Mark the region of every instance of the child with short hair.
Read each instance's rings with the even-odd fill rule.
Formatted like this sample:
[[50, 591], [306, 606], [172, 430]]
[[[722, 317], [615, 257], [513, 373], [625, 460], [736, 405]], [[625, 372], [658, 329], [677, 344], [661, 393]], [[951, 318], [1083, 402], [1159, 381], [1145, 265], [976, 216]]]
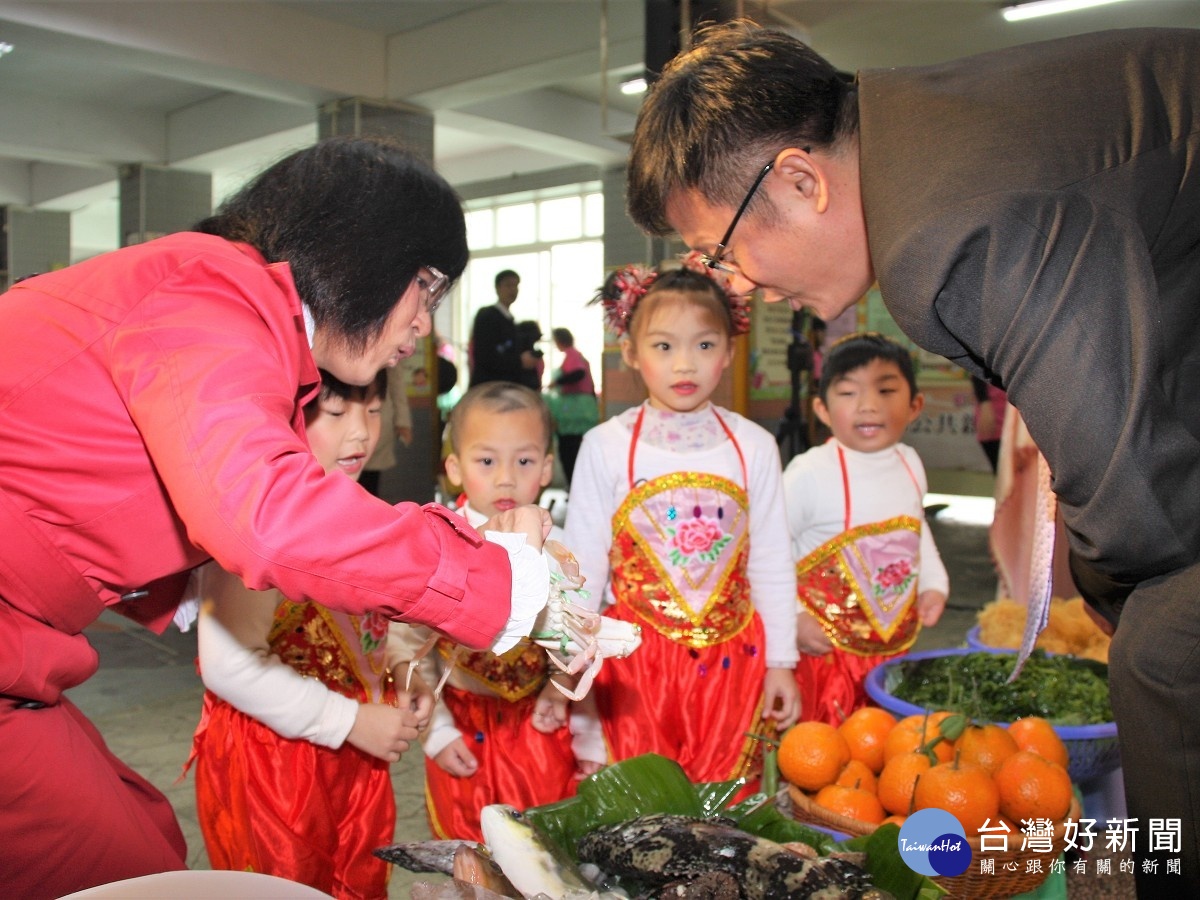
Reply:
[[910, 354], [904, 347], [880, 334], [862, 333], [842, 337], [827, 352], [814, 413], [832, 431], [831, 439], [792, 460], [783, 475], [789, 527], [796, 566], [800, 612], [796, 642], [801, 655], [795, 674], [802, 696], [802, 718], [838, 724], [854, 710], [868, 703], [863, 680], [878, 662], [908, 652], [922, 626], [931, 626], [939, 620], [948, 597], [948, 578], [924, 515], [923, 502], [927, 487], [925, 471], [916, 450], [900, 441], [923, 407]]
[[779, 452], [773, 436], [750, 420], [714, 405], [710, 399], [733, 358], [733, 337], [748, 330], [747, 299], [729, 292], [693, 254], [682, 267], [657, 274], [632, 265], [613, 274], [599, 294], [609, 328], [622, 337], [623, 361], [640, 373], [649, 399], [590, 430], [585, 436], [573, 478], [566, 528], [567, 542], [579, 560], [593, 604], [610, 603], [605, 615], [641, 625], [642, 645], [633, 657], [599, 671], [593, 691], [612, 760], [653, 752], [676, 760], [695, 783], [747, 777], [746, 791], [753, 790], [761, 757], [760, 742], [748, 735], [788, 727], [797, 717], [794, 579], [787, 538]]
[[[426, 758], [426, 805], [432, 834], [438, 838], [482, 841], [479, 813], [488, 804], [503, 803], [522, 809], [570, 797], [577, 778], [600, 769], [605, 755], [600, 737], [573, 739], [569, 729], [567, 699], [551, 682], [552, 678], [569, 688], [573, 680], [550, 667], [545, 650], [526, 639], [502, 656], [485, 651], [472, 652], [442, 637], [418, 665], [425, 682], [433, 686], [448, 677], [422, 742]], [[471, 388], [451, 411], [448, 427], [452, 450], [444, 462], [449, 478], [463, 487], [458, 510], [474, 527], [502, 511], [536, 501], [553, 476], [552, 423], [548, 407], [538, 391], [511, 382], [493, 381]], [[429, 628], [413, 627], [405, 640], [414, 656], [435, 636]], [[553, 528], [549, 538], [561, 540], [562, 530]]]
[[[292, 602], [277, 591], [254, 591], [213, 563], [202, 572], [198, 642], [200, 671], [206, 687], [202, 717], [193, 741], [198, 817], [212, 868], [269, 874], [306, 884], [339, 898], [385, 898], [390, 869], [370, 851], [393, 840], [396, 814], [389, 768], [406, 751], [431, 713], [432, 697], [418, 679], [413, 694], [396, 692], [389, 673], [407, 659], [398, 641], [389, 639], [389, 620], [382, 614], [350, 615], [307, 602]], [[382, 402], [387, 387], [384, 372], [367, 388], [346, 385], [323, 371], [319, 396], [304, 407], [307, 441], [329, 477], [358, 478], [379, 440]]]

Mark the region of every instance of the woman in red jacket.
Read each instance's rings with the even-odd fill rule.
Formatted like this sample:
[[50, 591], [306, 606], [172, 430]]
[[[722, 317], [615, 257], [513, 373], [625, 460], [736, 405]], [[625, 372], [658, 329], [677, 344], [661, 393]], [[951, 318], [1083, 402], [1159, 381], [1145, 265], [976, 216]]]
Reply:
[[302, 408], [319, 387], [318, 365], [348, 384], [365, 384], [409, 354], [430, 330], [433, 309], [465, 267], [467, 255], [462, 209], [450, 186], [417, 157], [383, 140], [335, 137], [293, 154], [265, 171], [192, 232], [172, 235], [22, 281], [0, 299], [0, 667], [0, 881], [14, 897], [54, 896], [119, 879], [186, 867], [183, 838], [166, 798], [113, 756], [88, 720], [61, 693], [94, 673], [97, 656], [81, 632], [107, 606], [160, 630], [172, 619], [190, 570], [211, 557], [254, 589], [271, 589], [357, 615], [376, 609], [388, 617], [427, 624], [471, 647], [503, 650], [528, 630], [545, 597], [547, 575], [538, 553], [549, 516], [527, 507], [488, 523], [491, 542], [440, 506], [387, 505], [344, 478], [327, 478], [306, 444]]

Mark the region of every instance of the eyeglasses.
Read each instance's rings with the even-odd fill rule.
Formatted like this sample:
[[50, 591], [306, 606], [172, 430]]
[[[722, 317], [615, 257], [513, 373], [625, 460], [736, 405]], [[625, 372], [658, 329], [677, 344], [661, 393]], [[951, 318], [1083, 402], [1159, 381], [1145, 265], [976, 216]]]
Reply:
[[[774, 161], [768, 163], [761, 169], [738, 208], [721, 241], [716, 245], [714, 253], [700, 255], [700, 261], [708, 268], [733, 274], [737, 271], [735, 267], [722, 261], [722, 257], [725, 253], [728, 244], [736, 227], [755, 194], [768, 173], [773, 167]], [[803, 147], [803, 151], [807, 153], [811, 151], [811, 147]]]
[[449, 285], [448, 277], [437, 269], [431, 266], [424, 266], [417, 273], [416, 280], [423, 293], [423, 303], [428, 315], [432, 317], [447, 293]]

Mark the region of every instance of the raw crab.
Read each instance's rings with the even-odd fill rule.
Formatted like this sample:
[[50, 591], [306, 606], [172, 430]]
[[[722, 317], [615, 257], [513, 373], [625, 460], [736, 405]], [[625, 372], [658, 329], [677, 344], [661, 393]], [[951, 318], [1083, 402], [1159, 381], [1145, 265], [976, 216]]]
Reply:
[[574, 691], [552, 680], [556, 688], [572, 700], [581, 700], [586, 696], [605, 658], [623, 658], [635, 651], [641, 642], [641, 628], [630, 623], [602, 616], [574, 602], [569, 595], [586, 598], [586, 592], [581, 590], [583, 581], [577, 560], [561, 543], [549, 539], [543, 547], [551, 561], [550, 592], [544, 616], [540, 616], [531, 637], [534, 642], [545, 649], [551, 662], [563, 672], [573, 675], [584, 672]]
[[[634, 624], [601, 616], [574, 602], [567, 594], [583, 599], [588, 594], [581, 589], [584, 580], [574, 555], [558, 541], [548, 540], [543, 546], [550, 563], [550, 592], [545, 610], [539, 616], [530, 637], [533, 642], [544, 648], [551, 663], [560, 670], [571, 675], [584, 672], [573, 691], [550, 679], [557, 689], [573, 701], [585, 698], [605, 658], [623, 658], [634, 652], [641, 644], [641, 628]], [[431, 651], [440, 636], [435, 631], [409, 662], [404, 689], [409, 691], [412, 675], [418, 661]], [[433, 692], [437, 701], [462, 648], [456, 645]]]

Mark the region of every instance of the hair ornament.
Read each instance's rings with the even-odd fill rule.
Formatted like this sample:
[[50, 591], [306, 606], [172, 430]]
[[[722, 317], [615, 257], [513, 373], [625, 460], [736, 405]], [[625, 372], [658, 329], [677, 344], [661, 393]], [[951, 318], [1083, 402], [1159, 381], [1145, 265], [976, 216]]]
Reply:
[[655, 271], [636, 264], [629, 264], [611, 273], [593, 299], [591, 303], [600, 303], [603, 308], [606, 327], [618, 336], [622, 336], [627, 333], [629, 320], [637, 303], [645, 294], [658, 275]]
[[724, 295], [728, 303], [730, 313], [732, 332], [734, 336], [747, 334], [750, 330], [750, 296], [733, 290], [730, 284], [730, 274], [726, 271], [711, 267], [705, 263], [705, 255], [696, 250], [680, 255], [681, 264], [685, 268], [702, 275], [714, 282]]

